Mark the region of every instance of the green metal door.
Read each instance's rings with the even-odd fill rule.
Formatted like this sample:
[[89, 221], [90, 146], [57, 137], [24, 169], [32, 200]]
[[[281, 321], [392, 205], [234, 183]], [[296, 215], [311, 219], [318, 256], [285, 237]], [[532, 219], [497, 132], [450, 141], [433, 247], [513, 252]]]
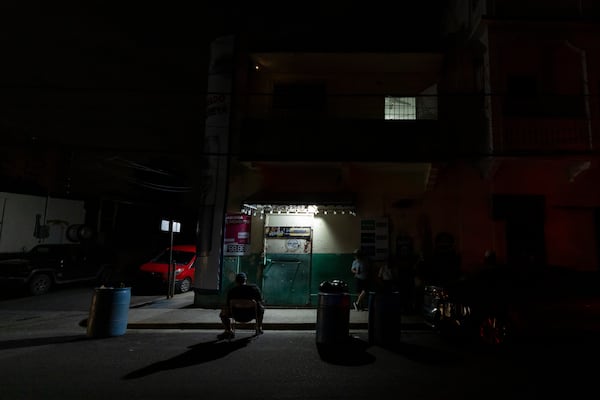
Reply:
[[266, 264], [263, 273], [262, 289], [266, 304], [270, 306], [306, 306], [310, 304], [310, 281], [311, 259], [311, 238], [285, 238], [266, 238], [265, 243]]

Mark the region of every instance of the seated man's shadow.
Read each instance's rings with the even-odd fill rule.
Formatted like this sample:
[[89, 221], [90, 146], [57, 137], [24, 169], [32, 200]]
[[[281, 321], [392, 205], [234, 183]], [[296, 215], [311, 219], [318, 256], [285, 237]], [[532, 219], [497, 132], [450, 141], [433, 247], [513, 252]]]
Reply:
[[252, 336], [230, 341], [223, 341], [215, 340], [208, 342], [199, 343], [194, 345], [188, 346], [189, 350], [172, 358], [154, 363], [145, 367], [132, 372], [125, 375], [122, 379], [134, 379], [143, 377], [160, 371], [185, 367], [215, 360], [223, 357], [232, 352], [247, 346], [256, 336]]

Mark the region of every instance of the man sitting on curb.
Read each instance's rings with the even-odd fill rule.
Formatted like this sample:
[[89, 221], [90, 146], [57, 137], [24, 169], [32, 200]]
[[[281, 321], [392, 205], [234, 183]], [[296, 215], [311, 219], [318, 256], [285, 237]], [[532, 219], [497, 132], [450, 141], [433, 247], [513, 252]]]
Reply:
[[[256, 300], [258, 308], [257, 309], [257, 317], [258, 333], [263, 334], [262, 325], [263, 317], [265, 308], [263, 302], [261, 289], [256, 285], [247, 283], [247, 275], [243, 272], [237, 274], [235, 278], [235, 285], [227, 292], [226, 303], [225, 307], [223, 307], [220, 313], [221, 320], [225, 328], [225, 331], [217, 336], [218, 339], [230, 339], [234, 337], [234, 333], [231, 329], [230, 300], [233, 299], [251, 299]], [[248, 321], [254, 318], [254, 310], [238, 310], [239, 313], [248, 312]]]

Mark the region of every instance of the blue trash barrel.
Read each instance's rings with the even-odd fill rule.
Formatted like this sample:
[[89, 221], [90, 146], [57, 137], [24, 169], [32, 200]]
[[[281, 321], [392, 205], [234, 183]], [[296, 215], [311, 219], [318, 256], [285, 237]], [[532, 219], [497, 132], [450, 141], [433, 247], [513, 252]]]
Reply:
[[128, 322], [128, 311], [130, 306], [131, 294], [131, 287], [118, 288], [108, 287], [100, 287], [95, 289], [90, 308], [90, 312], [87, 324], [87, 337], [108, 337], [124, 335], [126, 331]]

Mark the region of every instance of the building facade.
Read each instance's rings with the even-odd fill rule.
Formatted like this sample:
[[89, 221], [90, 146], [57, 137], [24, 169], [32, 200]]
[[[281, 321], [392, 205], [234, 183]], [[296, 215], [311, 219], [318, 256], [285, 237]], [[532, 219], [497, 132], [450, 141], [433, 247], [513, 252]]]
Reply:
[[[492, 236], [485, 240], [501, 262], [522, 264], [561, 265], [583, 270], [598, 268], [599, 240], [599, 192], [596, 184], [599, 178], [597, 146], [599, 135], [598, 71], [599, 63], [598, 43], [600, 31], [597, 27], [600, 9], [595, 2], [566, 0], [553, 2], [497, 0], [493, 1], [454, 1], [447, 16], [448, 39], [455, 45], [448, 53], [448, 81], [454, 82], [449, 90], [472, 95], [472, 107], [465, 110], [481, 119], [481, 125], [473, 130], [474, 135], [484, 138], [486, 157], [478, 159], [487, 189], [487, 206], [486, 221], [490, 221]], [[466, 121], [470, 116], [464, 113], [460, 116]]]
[[[315, 306], [320, 281], [340, 278], [354, 285], [350, 267], [353, 249], [363, 247], [370, 255], [375, 269], [381, 262], [393, 262], [412, 280], [423, 282], [447, 279], [481, 267], [486, 252], [495, 252], [497, 262], [533, 266], [552, 264], [583, 270], [597, 269], [600, 238], [600, 199], [597, 151], [600, 80], [597, 18], [600, 7], [586, 1], [540, 2], [542, 1], [451, 1], [445, 14], [444, 35], [439, 47], [380, 49], [363, 46], [350, 51], [343, 46], [324, 46], [321, 40], [306, 40], [273, 47], [259, 35], [246, 34], [234, 37], [227, 147], [227, 192], [223, 205], [223, 213], [248, 225], [241, 238], [230, 235], [237, 227], [223, 223], [222, 256], [214, 270], [219, 282], [213, 285], [223, 292], [235, 271], [248, 271], [251, 280], [263, 288], [267, 304], [274, 306]], [[195, 302], [203, 304], [210, 298], [198, 295]]]
[[[471, 143], [456, 142], [440, 121], [443, 114], [439, 93], [444, 58], [438, 44], [427, 43], [416, 50], [414, 43], [395, 43], [395, 49], [382, 51], [380, 42], [365, 40], [350, 45], [331, 42], [318, 35], [300, 40], [292, 38], [275, 46], [265, 34], [252, 32], [216, 38], [215, 43], [230, 43], [232, 61], [215, 63], [230, 66], [230, 83], [221, 86], [225, 92], [209, 92], [207, 122], [206, 153], [212, 160], [212, 182], [226, 174], [228, 178], [223, 209], [226, 219], [245, 218], [250, 228], [239, 241], [227, 232], [233, 226], [213, 220], [213, 233], [201, 248], [222, 249], [222, 257], [218, 263], [208, 253], [198, 273], [206, 285], [197, 292], [196, 303], [215, 301], [208, 294], [215, 290], [223, 293], [231, 282], [234, 273], [243, 269], [263, 289], [268, 306], [315, 306], [320, 282], [341, 278], [353, 288], [354, 282], [350, 268], [353, 250], [360, 247], [370, 255], [373, 273], [379, 265], [402, 253], [401, 265], [408, 270], [415, 266], [420, 246], [433, 247], [434, 238], [429, 209], [437, 206], [424, 203], [425, 196], [435, 187], [439, 171], [457, 151], [463, 151]], [[218, 193], [213, 193], [207, 205], [219, 209]], [[226, 122], [216, 122], [218, 113], [227, 114]], [[446, 221], [435, 227], [448, 234]], [[438, 212], [446, 219], [456, 218], [448, 213]], [[227, 131], [226, 139], [215, 137]], [[222, 242], [214, 243], [223, 231]]]

